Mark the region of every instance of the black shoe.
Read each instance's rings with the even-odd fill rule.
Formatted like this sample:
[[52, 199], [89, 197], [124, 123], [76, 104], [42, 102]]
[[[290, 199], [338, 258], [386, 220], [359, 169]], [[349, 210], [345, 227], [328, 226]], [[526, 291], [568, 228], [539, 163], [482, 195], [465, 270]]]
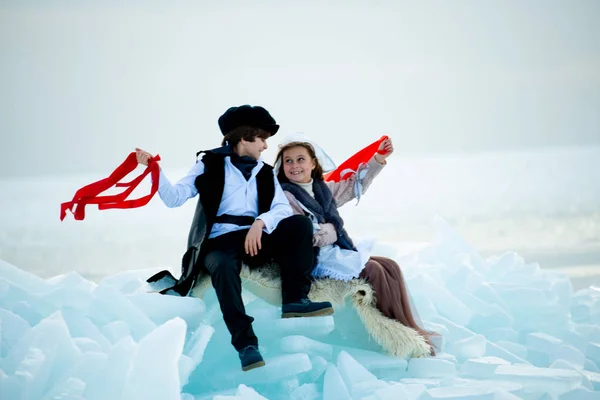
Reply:
[[256, 345], [250, 345], [239, 351], [239, 357], [241, 361], [242, 369], [244, 371], [246, 371], [266, 365]]
[[282, 305], [282, 318], [303, 317], [307, 317], [324, 316], [333, 314], [334, 310], [330, 302], [312, 302], [308, 299], [304, 298], [297, 302], [285, 304]]

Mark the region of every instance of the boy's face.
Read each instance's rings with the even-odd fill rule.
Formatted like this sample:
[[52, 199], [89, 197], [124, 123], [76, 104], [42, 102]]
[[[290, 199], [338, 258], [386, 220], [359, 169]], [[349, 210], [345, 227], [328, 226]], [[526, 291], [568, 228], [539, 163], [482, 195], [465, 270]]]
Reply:
[[261, 153], [268, 148], [267, 144], [265, 139], [258, 137], [256, 137], [253, 142], [245, 141], [243, 138], [241, 141], [241, 150], [239, 155], [242, 156], [246, 155], [251, 157], [257, 160], [260, 159]]

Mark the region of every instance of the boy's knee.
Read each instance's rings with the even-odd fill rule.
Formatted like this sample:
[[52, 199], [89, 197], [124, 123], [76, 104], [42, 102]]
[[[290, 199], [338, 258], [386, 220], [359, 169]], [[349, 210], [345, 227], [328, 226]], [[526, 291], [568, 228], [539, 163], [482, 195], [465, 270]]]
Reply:
[[234, 260], [225, 253], [220, 251], [212, 251], [205, 257], [204, 264], [210, 275], [217, 274], [225, 274], [234, 272], [237, 273], [237, 264], [235, 260]]

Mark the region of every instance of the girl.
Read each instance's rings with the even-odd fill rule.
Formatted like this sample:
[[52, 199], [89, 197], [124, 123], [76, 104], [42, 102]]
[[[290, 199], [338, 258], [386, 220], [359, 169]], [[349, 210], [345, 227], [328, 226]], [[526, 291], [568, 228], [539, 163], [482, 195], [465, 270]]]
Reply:
[[[307, 141], [292, 141], [280, 146], [275, 165], [277, 176], [295, 214], [308, 215], [313, 221], [314, 229], [313, 246], [318, 247], [318, 261], [313, 273], [313, 277], [325, 277], [347, 281], [356, 278], [362, 278], [369, 282], [376, 294], [376, 306], [384, 315], [416, 330], [431, 344], [430, 333], [423, 330], [417, 323], [411, 309], [410, 298], [400, 268], [396, 262], [389, 258], [369, 255], [369, 250], [361, 247], [357, 249], [344, 228], [344, 222], [336, 209], [365, 192], [377, 175], [386, 164], [386, 160], [394, 151], [392, 140], [388, 138], [381, 143], [378, 151], [367, 164], [362, 166], [348, 179], [337, 182], [325, 182], [323, 176], [323, 168], [316, 154], [315, 148], [325, 162], [329, 162], [325, 153], [317, 146]], [[430, 353], [434, 355], [433, 345]]]

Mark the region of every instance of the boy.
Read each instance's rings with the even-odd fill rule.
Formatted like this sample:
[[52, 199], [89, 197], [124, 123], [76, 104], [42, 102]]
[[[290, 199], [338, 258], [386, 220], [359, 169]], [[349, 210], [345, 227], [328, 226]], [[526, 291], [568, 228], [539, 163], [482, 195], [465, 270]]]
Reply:
[[[310, 274], [314, 266], [314, 254], [312, 246], [312, 224], [307, 217], [294, 215], [271, 167], [260, 160], [260, 155], [267, 147], [266, 140], [277, 133], [279, 126], [266, 109], [259, 106], [244, 105], [230, 108], [217, 120], [223, 136], [223, 147], [198, 153], [206, 153], [176, 185], [170, 183], [161, 169], [159, 180], [159, 195], [167, 207], [178, 207], [198, 193], [200, 197], [190, 235], [199, 237], [184, 256], [182, 276], [173, 287], [163, 291], [188, 295], [200, 270], [209, 273], [218, 298], [225, 322], [232, 336], [232, 344], [238, 352], [244, 372], [265, 364], [258, 348], [258, 341], [252, 329], [253, 318], [247, 315], [242, 301], [240, 272], [243, 261], [252, 267], [272, 260], [281, 266], [282, 296], [282, 317], [294, 317], [330, 315], [334, 311], [330, 302], [314, 303], [307, 298], [311, 284]], [[146, 166], [152, 155], [136, 148], [138, 162]], [[147, 281], [157, 281], [164, 277], [164, 273], [159, 273]]]

